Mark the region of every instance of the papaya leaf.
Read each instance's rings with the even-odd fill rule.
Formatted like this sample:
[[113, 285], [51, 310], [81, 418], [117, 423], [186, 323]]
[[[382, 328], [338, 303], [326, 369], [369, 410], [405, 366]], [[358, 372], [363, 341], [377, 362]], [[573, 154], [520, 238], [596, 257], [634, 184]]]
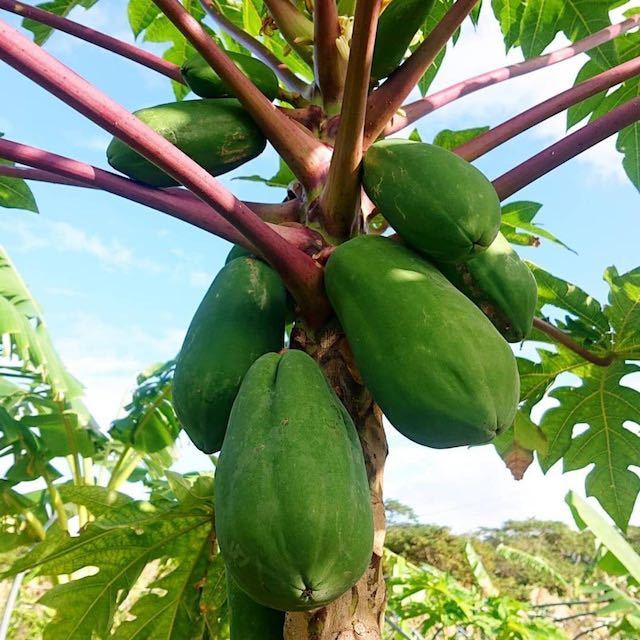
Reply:
[[614, 266], [605, 271], [605, 279], [610, 286], [610, 290], [607, 307], [603, 310], [615, 332], [614, 351], [628, 359], [640, 359], [640, 267], [620, 276]]
[[[126, 595], [136, 583], [145, 567], [152, 561], [162, 560], [168, 569], [154, 583], [150, 593], [140, 598], [130, 613], [136, 617], [133, 621], [121, 623], [115, 630], [117, 638], [180, 638], [201, 636], [188, 634], [186, 630], [204, 627], [200, 599], [212, 552], [212, 478], [197, 479], [185, 501], [164, 502], [162, 507], [152, 508], [149, 503], [133, 501], [118, 494], [113, 505], [106, 505], [107, 491], [92, 487], [64, 488], [65, 494], [101, 514], [74, 538], [54, 532], [13, 565], [6, 575], [15, 575], [18, 571], [33, 570], [42, 575], [70, 574], [78, 571], [80, 576], [65, 584], [55, 586], [44, 595], [39, 602], [56, 610], [57, 614], [45, 631], [45, 639], [90, 640], [93, 636], [108, 637], [112, 630], [115, 613]], [[86, 575], [93, 566], [92, 575]]]
[[519, 39], [525, 58], [530, 58], [540, 55], [544, 50], [554, 39], [559, 29], [560, 18], [564, 4], [563, 0], [529, 0], [525, 4], [520, 25]]
[[491, 127], [485, 126], [481, 127], [471, 128], [468, 129], [455, 131], [448, 129], [443, 130], [438, 133], [433, 140], [433, 144], [447, 149], [451, 150], [471, 140], [488, 131]]
[[239, 180], [262, 183], [270, 187], [287, 189], [296, 179], [293, 173], [282, 159], [279, 159], [279, 170], [270, 178], [266, 178], [258, 175], [246, 176], [241, 176], [233, 178], [235, 180]]
[[[98, 0], [53, 0], [35, 6], [41, 9], [48, 11], [62, 17], [66, 17], [75, 7], [81, 7], [88, 9], [95, 5]], [[22, 26], [34, 34], [34, 42], [39, 45], [43, 45], [47, 41], [54, 31], [53, 28], [30, 19], [23, 19]]]
[[[582, 385], [577, 387], [559, 386], [548, 395], [560, 402], [559, 406], [547, 410], [542, 417], [540, 427], [549, 440], [549, 454], [540, 458], [541, 467], [545, 473], [562, 457], [564, 472], [593, 466], [586, 479], [586, 494], [595, 497], [620, 528], [625, 529], [627, 525], [640, 488], [640, 479], [629, 467], [636, 464], [640, 457], [640, 438], [624, 426], [626, 422], [640, 424], [640, 392], [620, 384], [625, 375], [639, 371], [640, 367], [631, 363], [617, 362], [607, 367], [588, 366], [582, 378]], [[587, 424], [586, 430], [574, 436], [574, 427]]]
[[[29, 186], [24, 180], [6, 176], [0, 176], [0, 207], [6, 208], [19, 209], [35, 213], [39, 213], [35, 198]], [[0, 158], [0, 164], [13, 165], [13, 163]]]
[[525, 4], [524, 0], [492, 0], [492, 6], [495, 17], [500, 22], [500, 26], [504, 37], [505, 48], [507, 52], [513, 47], [518, 45], [520, 33], [520, 24]]
[[[586, 118], [601, 105], [607, 94], [606, 90], [571, 106], [567, 111], [567, 129], [576, 125]], [[588, 60], [578, 73], [574, 85], [579, 84], [589, 79], [602, 72], [602, 68], [599, 64], [592, 60]]]
[[[420, 44], [421, 40], [425, 38], [435, 27], [441, 20], [453, 4], [453, 0], [436, 0], [432, 9], [424, 23], [422, 30], [422, 38], [409, 48], [413, 51]], [[435, 59], [423, 75], [418, 84], [418, 88], [422, 96], [426, 95], [428, 90], [440, 69], [448, 47], [444, 47], [438, 54]], [[458, 29], [453, 39], [455, 41], [459, 33]]]
[[[608, 3], [600, 0], [570, 0], [562, 3], [563, 7], [560, 19], [561, 28], [563, 32], [570, 41], [575, 42], [595, 32], [605, 28], [611, 24]], [[601, 71], [613, 67], [618, 63], [615, 46], [612, 42], [607, 42], [589, 52], [590, 58], [600, 65]]]
[[140, 453], [153, 453], [173, 445], [181, 429], [171, 402], [172, 381], [175, 362], [171, 360], [138, 376], [138, 385], [133, 394], [131, 402], [125, 406], [126, 415], [114, 421], [109, 432], [112, 437], [130, 446]]
[[566, 373], [572, 373], [578, 376], [586, 365], [584, 360], [573, 352], [563, 348], [558, 348], [556, 352], [541, 348], [536, 350], [541, 362], [534, 362], [525, 358], [517, 358], [521, 387], [521, 402], [529, 409], [540, 401], [559, 375]]
[[[542, 237], [555, 243], [576, 254], [576, 252], [550, 232], [537, 225], [533, 224], [533, 220], [543, 206], [539, 203], [524, 201], [510, 202], [502, 207], [502, 217], [501, 230], [508, 229], [507, 240], [512, 235], [525, 232], [528, 237], [537, 238]], [[538, 242], [531, 241], [526, 244], [537, 246]], [[518, 245], [523, 243], [516, 242]]]
[[147, 29], [160, 13], [159, 7], [151, 0], [129, 0], [127, 11], [129, 23], [136, 39], [145, 29]]
[[132, 502], [132, 498], [121, 493], [109, 490], [104, 487], [96, 486], [80, 486], [69, 483], [58, 487], [59, 492], [63, 501], [85, 506], [96, 519], [106, 515], [113, 510], [117, 510]]
[[602, 334], [606, 334], [610, 331], [609, 321], [599, 302], [580, 288], [553, 275], [534, 264], [527, 263], [534, 275], [538, 284], [539, 307], [543, 308], [547, 304], [568, 312], [579, 319], [587, 326]]
[[565, 497], [565, 501], [569, 506], [577, 526], [581, 529], [587, 528], [606, 549], [624, 566], [626, 570], [636, 581], [640, 582], [640, 556], [620, 533], [583, 499], [571, 490]]

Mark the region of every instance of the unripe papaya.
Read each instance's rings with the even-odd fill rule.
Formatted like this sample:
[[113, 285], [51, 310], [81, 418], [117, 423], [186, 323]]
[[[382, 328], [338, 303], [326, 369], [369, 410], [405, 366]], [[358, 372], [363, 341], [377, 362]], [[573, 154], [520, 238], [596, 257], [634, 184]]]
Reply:
[[[266, 139], [249, 115], [236, 99], [218, 99], [214, 100], [193, 100], [163, 104], [133, 112], [138, 118], [177, 147], [214, 176], [230, 171], [259, 155], [266, 147]], [[174, 186], [178, 184], [173, 178], [140, 155], [119, 139], [113, 138], [107, 149], [107, 158], [110, 165], [115, 169], [136, 180], [158, 187]]]
[[513, 422], [519, 399], [519, 378], [515, 358], [508, 344], [479, 309], [460, 292], [433, 266], [408, 248], [385, 237], [361, 236], [340, 245], [329, 258], [325, 271], [326, 291], [349, 341], [358, 367], [375, 400], [389, 420], [401, 433], [415, 442], [435, 448], [443, 448], [487, 442]]
[[242, 257], [252, 256], [251, 252], [243, 246], [239, 245], [234, 245], [227, 256], [225, 260], [225, 264], [227, 264], [233, 260], [237, 258]]
[[425, 256], [444, 262], [462, 261], [487, 248], [497, 236], [501, 221], [500, 201], [492, 184], [479, 170], [449, 150], [430, 144], [394, 139], [377, 142], [369, 148], [364, 161], [364, 186], [367, 194], [404, 241]]
[[314, 360], [302, 351], [288, 350], [281, 354], [271, 353], [262, 356], [247, 372], [231, 412], [227, 433], [216, 470], [215, 514], [218, 539], [228, 570], [241, 589], [257, 602], [265, 606], [285, 611], [311, 610], [329, 603], [353, 586], [366, 570], [371, 557], [373, 541], [373, 524], [369, 490], [361, 446], [352, 420]]
[[173, 398], [175, 411], [186, 432], [197, 447], [206, 453], [218, 451], [222, 444], [232, 406], [245, 373], [258, 357], [268, 352], [280, 350], [283, 346], [286, 303], [286, 291], [280, 278], [268, 265], [256, 259], [246, 257], [233, 260], [220, 271], [205, 295], [194, 316], [177, 359], [173, 385]]
[[[192, 91], [197, 95], [204, 98], [214, 98], [233, 97], [234, 93], [230, 90], [222, 79], [211, 67], [207, 61], [198, 54], [194, 54], [186, 60], [181, 70], [183, 77]], [[279, 86], [277, 78], [272, 70], [260, 60], [244, 54], [232, 52], [225, 52], [234, 63], [269, 100], [274, 100], [278, 95]]]
[[393, 0], [381, 14], [378, 24], [371, 72], [372, 78], [376, 80], [387, 77], [399, 65], [418, 30], [422, 27], [434, 4], [435, 0]]
[[230, 615], [230, 640], [283, 640], [283, 632], [285, 613], [264, 607], [256, 602], [240, 589], [227, 570], [227, 599]]
[[466, 262], [455, 264], [444, 263], [437, 265], [445, 276], [461, 291], [479, 307], [509, 342], [520, 342], [530, 333], [537, 304], [537, 285], [534, 275], [500, 232], [488, 249]]

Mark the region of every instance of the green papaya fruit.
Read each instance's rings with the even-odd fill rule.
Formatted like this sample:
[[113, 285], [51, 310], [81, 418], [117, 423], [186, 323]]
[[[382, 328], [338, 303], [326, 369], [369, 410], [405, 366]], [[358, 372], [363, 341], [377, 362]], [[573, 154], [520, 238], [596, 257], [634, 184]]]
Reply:
[[383, 215], [407, 244], [428, 257], [444, 262], [462, 261], [487, 248], [497, 236], [501, 221], [500, 201], [490, 181], [476, 168], [449, 150], [430, 144], [395, 139], [377, 142], [369, 148], [364, 161], [364, 186], [368, 195]]
[[234, 245], [227, 256], [224, 264], [229, 264], [233, 260], [237, 258], [242, 257], [252, 256], [251, 252], [247, 249], [240, 245]]
[[257, 358], [267, 352], [280, 350], [283, 346], [286, 303], [286, 291], [279, 277], [268, 265], [256, 259], [246, 257], [233, 260], [218, 273], [195, 313], [177, 359], [173, 383], [173, 400], [176, 413], [186, 432], [197, 447], [206, 453], [218, 451], [222, 444], [231, 408], [245, 373]]
[[227, 599], [230, 615], [230, 640], [282, 640], [285, 613], [265, 607], [257, 603], [241, 590], [227, 571]]
[[378, 22], [371, 73], [373, 79], [378, 80], [391, 74], [400, 63], [418, 30], [422, 27], [436, 0], [393, 0], [382, 13]]
[[408, 248], [388, 238], [376, 236], [360, 236], [340, 245], [329, 258], [325, 271], [326, 291], [351, 345], [358, 367], [374, 398], [393, 426], [412, 441], [435, 448], [443, 448], [487, 442], [513, 422], [519, 399], [519, 378], [515, 358], [508, 344], [479, 309], [460, 292], [432, 265]]
[[537, 304], [537, 285], [534, 275], [500, 232], [487, 250], [465, 262], [454, 264], [444, 263], [437, 265], [445, 276], [461, 291], [479, 307], [509, 342], [521, 342], [530, 333]]
[[373, 524], [369, 489], [361, 446], [352, 420], [314, 360], [302, 351], [288, 350], [281, 354], [270, 353], [259, 358], [246, 374], [232, 410], [226, 435], [216, 470], [215, 514], [218, 539], [228, 570], [241, 589], [257, 602], [268, 607], [285, 611], [310, 610], [327, 604], [349, 589], [362, 576], [370, 561], [373, 542]]
[[[213, 100], [193, 100], [163, 104], [133, 112], [139, 119], [171, 142], [214, 176], [230, 171], [261, 154], [266, 145], [266, 137], [236, 99], [217, 99]], [[115, 169], [136, 180], [158, 187], [174, 186], [178, 184], [173, 178], [140, 155], [119, 139], [113, 138], [107, 149], [107, 158], [110, 165]]]
[[[195, 94], [204, 98], [216, 98], [233, 97], [234, 95], [221, 78], [210, 66], [207, 61], [198, 54], [194, 54], [186, 60], [181, 70], [186, 83]], [[225, 52], [235, 64], [269, 100], [274, 100], [278, 95], [279, 87], [277, 78], [272, 70], [260, 60], [244, 54], [232, 52]]]

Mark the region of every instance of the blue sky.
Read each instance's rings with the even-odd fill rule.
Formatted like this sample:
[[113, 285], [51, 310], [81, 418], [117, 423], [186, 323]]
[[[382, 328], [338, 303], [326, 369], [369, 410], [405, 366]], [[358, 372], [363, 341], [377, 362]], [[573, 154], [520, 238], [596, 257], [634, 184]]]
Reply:
[[[229, 244], [161, 214], [110, 195], [60, 186], [32, 184], [42, 215], [0, 209], [0, 243], [6, 248], [43, 308], [56, 345], [69, 368], [86, 386], [88, 405], [104, 427], [115, 417], [128, 396], [138, 371], [175, 355], [197, 305], [229, 249]], [[557, 466], [544, 478], [534, 464], [523, 481], [515, 483], [491, 447], [436, 452], [411, 443], [389, 428], [390, 455], [386, 476], [386, 495], [410, 504], [424, 520], [463, 529], [499, 525], [504, 519], [530, 517], [570, 519], [562, 498], [570, 487], [584, 493], [582, 471], [563, 476]], [[640, 197], [621, 171], [620, 157], [609, 140], [521, 192], [514, 198], [545, 203], [537, 221], [573, 247], [578, 256], [546, 242], [540, 249], [521, 251], [528, 258], [604, 300], [607, 290], [601, 273], [614, 263], [622, 273], [640, 264], [637, 246]], [[0, 85], [4, 99], [0, 112], [0, 129], [6, 137], [106, 167], [104, 152], [110, 136], [0, 62]], [[569, 86], [584, 61], [582, 57], [463, 99], [435, 113], [418, 126], [423, 139], [430, 140], [441, 129], [495, 124]], [[46, 49], [130, 110], [173, 100], [168, 81], [150, 71], [60, 33], [48, 42]], [[485, 7], [478, 31], [466, 26], [460, 41], [447, 60], [434, 89], [504, 63], [504, 52], [497, 26]], [[477, 165], [493, 179], [563, 135], [563, 120], [560, 116], [488, 155]], [[73, 12], [75, 19], [131, 41], [124, 0], [102, 0], [93, 10]], [[233, 176], [260, 173], [270, 176], [276, 166], [276, 155], [271, 151], [222, 179], [243, 199], [279, 201], [283, 193], [251, 183], [231, 180]], [[209, 462], [185, 440], [181, 442], [176, 469], [210, 468]], [[17, 18], [3, 13], [2, 18], [17, 26]], [[519, 60], [518, 52], [509, 54], [509, 61]], [[551, 48], [564, 44], [559, 38]]]

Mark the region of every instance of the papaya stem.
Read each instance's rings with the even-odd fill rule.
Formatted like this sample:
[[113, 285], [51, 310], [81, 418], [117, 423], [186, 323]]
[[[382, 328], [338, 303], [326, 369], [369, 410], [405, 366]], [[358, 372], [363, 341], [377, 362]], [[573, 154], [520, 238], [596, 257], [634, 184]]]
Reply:
[[631, 100], [559, 141], [493, 181], [493, 185], [501, 200], [506, 199], [526, 186], [605, 139], [640, 120], [640, 97]]
[[[0, 58], [98, 125], [118, 138], [174, 178], [211, 207], [215, 207], [221, 215], [248, 239], [279, 274], [301, 308], [301, 313], [314, 323], [322, 321], [328, 314], [330, 308], [322, 287], [322, 270], [312, 258], [291, 244], [263, 221], [192, 159], [125, 109], [6, 23], [0, 20]], [[244, 78], [232, 62], [228, 63]], [[287, 124], [298, 127], [284, 117]]]
[[[0, 157], [34, 167], [35, 169], [0, 165], [0, 175], [65, 185], [103, 190], [163, 212], [236, 244], [240, 244], [252, 251], [258, 251], [242, 234], [215, 210], [184, 189], [156, 189], [84, 163], [2, 138], [0, 142]], [[295, 246], [306, 252], [314, 253], [322, 247], [320, 236], [311, 230], [301, 226], [285, 226], [267, 223], [273, 230]], [[294, 222], [299, 208], [298, 200], [279, 204], [244, 203], [261, 217], [271, 221]]]
[[273, 70], [277, 77], [289, 90], [302, 95], [309, 93], [310, 86], [300, 79], [261, 42], [237, 26], [221, 12], [212, 0], [200, 0], [201, 4], [206, 12], [217, 26]]
[[263, 0], [276, 25], [289, 45], [309, 64], [313, 66], [313, 56], [312, 49], [310, 45], [314, 39], [314, 24], [301, 12], [297, 8], [293, 3], [288, 0]]
[[527, 110], [457, 148], [453, 151], [468, 161], [472, 161], [534, 126], [563, 111], [569, 107], [640, 74], [640, 56], [632, 60], [612, 68], [557, 95]]
[[336, 4], [335, 0], [315, 0], [314, 9], [314, 63], [316, 82], [322, 95], [325, 111], [329, 116], [337, 113], [344, 89], [345, 75], [344, 61], [339, 52], [337, 45], [337, 41], [341, 34]]
[[143, 49], [70, 20], [33, 6], [12, 0], [0, 0], [0, 8], [15, 14], [46, 25], [129, 59], [161, 74], [181, 84], [185, 84], [179, 66], [172, 63]]
[[326, 185], [322, 195], [320, 204], [325, 226], [329, 233], [339, 238], [349, 236], [356, 214], [360, 193], [360, 181], [359, 177], [363, 151], [363, 140], [368, 91], [378, 18], [381, 6], [381, 0], [359, 0], [356, 6], [353, 35], [347, 70], [343, 104], [341, 110], [339, 127]]
[[296, 176], [306, 188], [313, 189], [320, 183], [328, 165], [330, 153], [328, 149], [309, 132], [282, 114], [253, 84], [237, 67], [215, 42], [200, 23], [176, 0], [154, 0], [155, 3], [198, 51], [231, 89]]
[[387, 79], [380, 87], [373, 92], [369, 98], [367, 106], [364, 146], [365, 150], [378, 138], [403, 102], [413, 89], [455, 32], [475, 6], [479, 0], [457, 0], [434, 29], [429, 34], [420, 45]]
[[533, 326], [545, 333], [564, 346], [575, 352], [589, 362], [598, 366], [605, 367], [609, 366], [615, 359], [614, 354], [608, 354], [604, 356], [600, 356], [583, 347], [573, 340], [568, 334], [551, 324], [540, 318], [535, 317], [533, 321]]
[[624, 21], [608, 27], [570, 45], [544, 55], [511, 65], [495, 69], [464, 80], [416, 101], [402, 106], [402, 114], [396, 113], [384, 131], [384, 135], [391, 135], [414, 123], [421, 118], [430, 113], [465, 96], [485, 88], [556, 64], [583, 53], [614, 39], [639, 25], [640, 21], [640, 15], [635, 15]]

